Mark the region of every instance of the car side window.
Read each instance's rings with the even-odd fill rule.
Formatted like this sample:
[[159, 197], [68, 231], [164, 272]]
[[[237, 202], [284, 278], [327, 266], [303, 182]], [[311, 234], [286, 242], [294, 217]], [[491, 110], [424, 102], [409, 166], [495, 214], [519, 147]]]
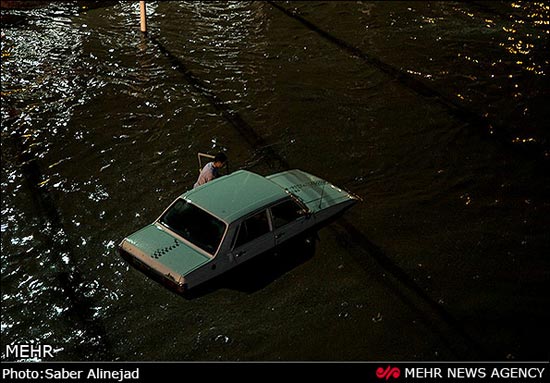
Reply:
[[270, 230], [268, 218], [267, 211], [263, 211], [247, 219], [241, 223], [239, 231], [238, 236], [235, 243], [235, 247], [238, 247], [251, 241], [269, 232]]
[[291, 199], [272, 207], [271, 210], [273, 221], [274, 228], [278, 228], [294, 221], [302, 216], [303, 210], [294, 200]]

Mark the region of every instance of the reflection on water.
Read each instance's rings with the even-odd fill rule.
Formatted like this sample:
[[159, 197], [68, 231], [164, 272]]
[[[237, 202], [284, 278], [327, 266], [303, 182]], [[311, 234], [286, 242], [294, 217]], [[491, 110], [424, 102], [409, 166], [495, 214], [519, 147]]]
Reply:
[[[547, 165], [478, 134], [436, 102], [379, 70], [382, 64], [415, 78], [493, 123], [510, 144], [548, 152], [548, 42], [550, 11], [547, 4], [538, 2], [491, 3], [406, 2], [280, 3], [287, 9], [376, 60], [369, 63], [352, 57], [324, 37], [264, 2], [153, 2], [148, 5], [149, 38], [138, 33], [138, 2], [81, 2], [2, 12], [3, 20], [13, 20], [2, 32], [2, 211], [1, 215], [2, 345], [16, 343], [52, 344], [59, 360], [302, 359], [450, 359], [470, 354], [459, 346], [449, 346], [457, 330], [403, 291], [398, 279], [374, 261], [386, 257], [463, 324], [462, 332], [481, 335], [487, 347], [523, 359], [540, 358], [541, 344], [526, 345], [522, 332], [541, 328], [548, 318], [537, 307], [545, 307], [548, 263], [541, 255], [548, 252], [548, 181], [539, 170]], [[364, 247], [365, 240], [339, 229], [324, 230], [314, 255], [302, 262], [276, 260], [257, 289], [238, 288], [251, 270], [191, 301], [178, 298], [129, 268], [113, 251], [121, 238], [155, 219], [170, 201], [193, 184], [196, 177], [196, 152], [227, 150], [232, 164], [266, 174], [285, 166], [302, 168], [365, 195], [367, 201], [346, 215], [354, 229], [382, 250]], [[494, 318], [502, 318], [502, 330], [485, 331]], [[395, 328], [411, 334], [406, 347], [395, 333]]]
[[[200, 78], [209, 77], [207, 83], [211, 88], [217, 90], [217, 95], [222, 98], [227, 105], [235, 109], [243, 109], [242, 101], [249, 96], [250, 89], [265, 89], [265, 80], [254, 75], [258, 69], [258, 63], [263, 60], [268, 43], [264, 35], [268, 22], [265, 13], [266, 4], [258, 3], [249, 4], [241, 2], [234, 2], [226, 4], [197, 2], [197, 3], [182, 3], [176, 10], [176, 17], [186, 21], [183, 23], [163, 24], [160, 36], [168, 48], [176, 52], [183, 50], [189, 53], [185, 57], [186, 62], [193, 73]], [[181, 39], [182, 34], [190, 38]]]
[[[411, 5], [407, 11], [396, 16], [391, 24], [403, 37], [395, 36], [398, 40], [389, 44], [393, 48], [398, 44], [410, 45], [412, 40], [417, 49], [410, 64], [405, 66], [407, 72], [431, 80], [481, 115], [509, 130], [514, 142], [543, 142], [547, 147], [548, 131], [543, 125], [548, 116], [544, 103], [547, 97], [548, 51], [550, 12], [546, 3], [515, 2], [508, 4], [509, 9], [503, 10], [501, 6], [487, 2], [476, 2], [468, 5], [444, 3]], [[434, 50], [434, 45], [441, 51]]]

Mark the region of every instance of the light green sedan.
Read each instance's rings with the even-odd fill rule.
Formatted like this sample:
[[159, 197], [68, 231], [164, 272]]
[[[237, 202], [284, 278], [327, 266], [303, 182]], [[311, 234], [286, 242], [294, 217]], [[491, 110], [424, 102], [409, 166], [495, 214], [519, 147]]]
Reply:
[[248, 171], [240, 170], [212, 181], [185, 193], [176, 199], [157, 220], [125, 238], [119, 245], [119, 253], [133, 265], [154, 279], [179, 292], [183, 292], [209, 280], [263, 253], [302, 233], [316, 228], [342, 213], [358, 201], [358, 197], [335, 186], [324, 180], [300, 170], [294, 169], [265, 177]]

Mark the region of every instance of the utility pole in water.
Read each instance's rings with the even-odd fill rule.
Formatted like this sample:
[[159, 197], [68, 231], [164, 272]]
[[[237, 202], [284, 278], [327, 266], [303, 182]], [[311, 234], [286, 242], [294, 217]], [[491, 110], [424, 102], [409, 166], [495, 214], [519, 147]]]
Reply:
[[141, 19], [140, 28], [142, 33], [146, 33], [147, 31], [146, 11], [146, 6], [145, 1], [140, 1], [140, 13]]

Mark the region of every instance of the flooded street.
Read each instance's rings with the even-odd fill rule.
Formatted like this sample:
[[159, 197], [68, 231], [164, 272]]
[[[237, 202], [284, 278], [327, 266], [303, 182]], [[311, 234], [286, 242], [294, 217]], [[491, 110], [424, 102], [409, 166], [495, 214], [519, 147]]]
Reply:
[[[6, 345], [28, 343], [53, 345], [56, 360], [184, 361], [305, 360], [548, 360], [550, 255], [550, 5], [537, 2], [147, 2], [149, 34], [139, 32], [139, 2], [91, 2], [56, 3], [32, 9], [2, 9], [1, 336], [3, 360]], [[298, 241], [213, 283], [191, 298], [178, 296], [131, 267], [117, 254], [116, 247], [125, 236], [154, 221], [175, 198], [192, 187], [197, 177], [197, 152], [227, 152], [232, 170], [245, 169], [265, 175], [297, 167], [360, 195], [364, 200], [319, 232], [314, 248]]]

